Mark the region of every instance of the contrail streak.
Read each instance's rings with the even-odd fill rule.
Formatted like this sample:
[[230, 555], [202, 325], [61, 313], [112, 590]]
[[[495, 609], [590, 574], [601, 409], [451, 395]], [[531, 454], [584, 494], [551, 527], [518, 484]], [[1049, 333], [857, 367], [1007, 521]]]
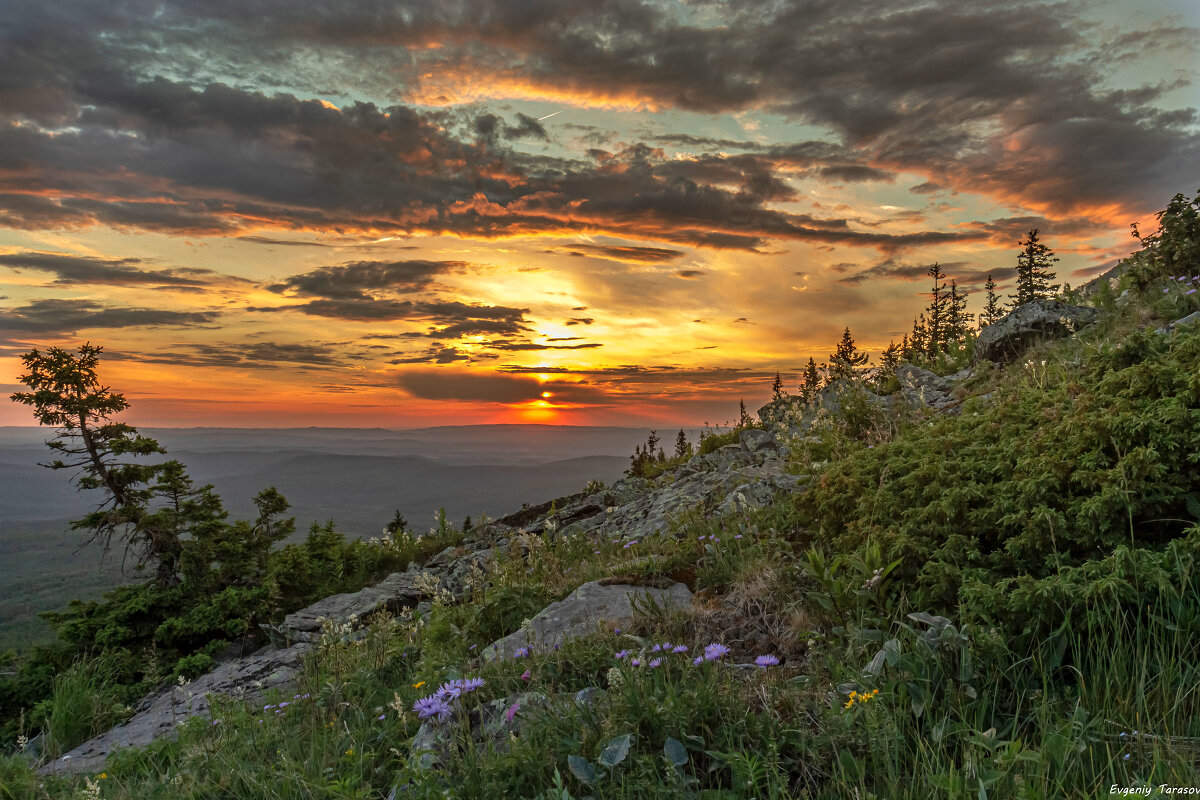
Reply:
[[563, 112], [560, 110], [537, 119], [539, 122], [554, 116]]

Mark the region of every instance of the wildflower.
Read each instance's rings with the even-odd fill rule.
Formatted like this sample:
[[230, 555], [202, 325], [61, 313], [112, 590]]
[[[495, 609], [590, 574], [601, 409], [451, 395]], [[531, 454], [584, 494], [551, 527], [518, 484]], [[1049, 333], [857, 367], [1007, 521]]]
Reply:
[[528, 656], [530, 651], [528, 647], [521, 647], [516, 650], [513, 655], [514, 658], [522, 658]]
[[382, 714], [377, 717], [377, 721], [381, 721], [385, 720], [386, 716], [386, 714]]
[[622, 660], [630, 654], [630, 651], [624, 649], [617, 652], [614, 656], [617, 660]]
[[737, 540], [741, 539], [744, 537], [740, 534], [738, 534], [734, 536], [734, 539]]
[[444, 698], [436, 694], [417, 700], [413, 706], [413, 710], [418, 714], [419, 718], [423, 719], [436, 716], [439, 720], [447, 718], [452, 714], [452, 710]]
[[710, 661], [718, 659], [729, 653], [729, 648], [719, 643], [712, 643], [705, 647], [704, 656], [704, 660]]
[[766, 654], [756, 658], [755, 662], [757, 666], [762, 667], [776, 666], [780, 663], [778, 657], [772, 654]]
[[663, 650], [663, 646], [659, 644], [657, 644], [652, 647], [650, 652], [659, 652]]
[[668, 650], [673, 646], [670, 642], [663, 642], [661, 646], [664, 652]]
[[637, 658], [633, 658], [630, 662], [632, 666], [637, 667], [641, 665], [641, 661]]
[[684, 653], [688, 651], [688, 646], [680, 644], [671, 649], [673, 653]]
[[351, 746], [351, 748], [349, 748], [345, 751], [344, 755], [348, 756], [352, 756], [354, 754], [354, 750]]
[[516, 714], [520, 707], [520, 702], [515, 702], [505, 709], [505, 718], [508, 723], [512, 723]]
[[693, 659], [693, 664], [696, 665], [700, 665], [705, 660], [703, 656], [698, 656]]
[[531, 673], [529, 669], [526, 669], [524, 673], [520, 677], [522, 680], [527, 681], [531, 680]]
[[653, 669], [659, 667], [662, 663], [662, 658], [656, 658], [651, 660], [648, 664], [649, 668]]
[[624, 680], [623, 675], [619, 669], [614, 666], [607, 671], [607, 681], [610, 688], [616, 689], [622, 687]]
[[425, 685], [427, 683], [424, 681], [419, 681], [416, 683], [412, 684], [413, 689], [414, 688], [419, 688]]

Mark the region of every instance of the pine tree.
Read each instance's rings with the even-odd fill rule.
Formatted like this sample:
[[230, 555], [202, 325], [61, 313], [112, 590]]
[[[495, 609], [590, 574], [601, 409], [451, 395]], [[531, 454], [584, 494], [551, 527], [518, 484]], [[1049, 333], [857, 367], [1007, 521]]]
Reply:
[[900, 363], [903, 350], [903, 345], [897, 345], [894, 341], [890, 341], [887, 349], [882, 353], [880, 367], [883, 374], [893, 374]]
[[1016, 294], [1010, 295], [1014, 308], [1039, 299], [1050, 298], [1060, 287], [1050, 283], [1055, 277], [1055, 273], [1049, 271], [1051, 265], [1059, 260], [1048, 246], [1038, 240], [1038, 229], [1034, 228], [1027, 234], [1027, 238], [1019, 243], [1022, 248], [1017, 260], [1017, 271]]
[[914, 321], [913, 328], [910, 339], [910, 344], [913, 352], [913, 356], [922, 356], [928, 353], [930, 347], [928, 325], [923, 311]]
[[388, 523], [385, 529], [388, 534], [395, 535], [403, 532], [408, 529], [408, 522], [397, 508], [394, 513], [392, 521]]
[[781, 374], [777, 372], [772, 386], [773, 398], [775, 400], [780, 400], [783, 396], [783, 384]]
[[837, 345], [834, 355], [830, 358], [829, 367], [830, 379], [833, 380], [853, 378], [856, 374], [856, 369], [867, 364], [869, 357], [867, 353], [859, 351], [856, 346], [849, 328], [846, 326], [841, 340]]
[[987, 298], [983, 309], [979, 316], [979, 329], [981, 330], [996, 322], [1003, 316], [1003, 312], [1000, 306], [998, 297], [995, 291], [997, 286], [990, 273], [985, 284], [985, 289], [987, 292]]
[[945, 349], [947, 341], [947, 327], [949, 323], [949, 311], [950, 297], [946, 291], [945, 276], [941, 271], [940, 264], [935, 262], [928, 270], [928, 274], [933, 280], [930, 303], [927, 307], [928, 314], [926, 352], [931, 359], [936, 358]]
[[738, 427], [745, 428], [752, 426], [752, 421], [745, 407], [744, 400], [739, 399], [739, 420]]
[[799, 387], [800, 398], [806, 403], [810, 402], [814, 400], [821, 387], [822, 382], [820, 373], [814, 360], [811, 356], [802, 376], [802, 381]]

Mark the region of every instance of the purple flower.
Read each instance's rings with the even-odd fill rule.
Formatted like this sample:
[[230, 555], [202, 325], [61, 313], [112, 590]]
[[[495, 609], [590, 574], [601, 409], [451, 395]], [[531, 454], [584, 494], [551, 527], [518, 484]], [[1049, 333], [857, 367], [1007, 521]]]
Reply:
[[698, 656], [693, 659], [693, 664], [695, 665], [699, 665], [703, 663], [704, 659], [702, 656]]
[[528, 668], [520, 677], [522, 680], [527, 681], [531, 680], [531, 673]]
[[528, 647], [521, 647], [516, 650], [513, 655], [513, 658], [520, 658], [528, 656], [530, 651]]
[[382, 721], [386, 719], [386, 714], [381, 714], [377, 719], [378, 721]]
[[632, 658], [630, 662], [632, 666], [637, 667], [641, 665], [641, 664], [640, 660], [636, 658]]
[[674, 647], [672, 650], [673, 653], [684, 653], [688, 651], [688, 646], [680, 644]]
[[734, 539], [737, 540], [742, 538], [744, 537], [740, 534], [738, 534], [734, 536]]
[[709, 661], [717, 660], [730, 652], [728, 647], [718, 643], [712, 643], [705, 647], [704, 656], [704, 660]]
[[650, 652], [659, 652], [663, 650], [664, 649], [663, 645], [657, 644], [651, 648]]
[[413, 709], [421, 719], [436, 717], [441, 721], [452, 715], [452, 710], [446, 701], [438, 693], [427, 697], [419, 699], [413, 704]]
[[511, 723], [514, 719], [516, 714], [520, 707], [520, 702], [515, 702], [505, 710], [505, 717], [507, 722]]
[[617, 660], [622, 660], [630, 654], [630, 651], [626, 650], [619, 650], [614, 656]]
[[621, 633], [621, 629], [617, 628], [616, 628], [614, 632], [617, 636], [618, 635]]
[[464, 681], [461, 681], [462, 687], [462, 691], [465, 693], [474, 691], [484, 686], [486, 682], [484, 679], [476, 677], [477, 678], [469, 678]]
[[651, 660], [648, 664], [649, 668], [653, 669], [659, 667], [662, 663], [662, 658], [656, 658]]
[[756, 658], [755, 662], [757, 666], [762, 667], [776, 666], [780, 663], [778, 657], [772, 654], [766, 654]]
[[668, 650], [673, 646], [670, 642], [663, 642], [661, 646], [664, 652]]

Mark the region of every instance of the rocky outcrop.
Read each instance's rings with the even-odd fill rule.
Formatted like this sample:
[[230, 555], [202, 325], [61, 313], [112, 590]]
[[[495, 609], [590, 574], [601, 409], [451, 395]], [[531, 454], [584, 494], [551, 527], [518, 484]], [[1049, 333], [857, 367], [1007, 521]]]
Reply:
[[567, 640], [594, 632], [601, 623], [610, 623], [618, 626], [632, 622], [634, 602], [652, 602], [658, 605], [678, 609], [690, 608], [691, 593], [683, 583], [676, 583], [667, 588], [615, 584], [607, 585], [601, 581], [593, 581], [580, 586], [566, 598], [547, 607], [533, 617], [528, 626], [495, 642], [483, 651], [484, 659], [512, 658], [522, 651], [543, 651], [553, 649]]
[[1170, 323], [1163, 327], [1156, 330], [1156, 333], [1164, 335], [1171, 333], [1177, 328], [1184, 326], [1191, 325], [1200, 324], [1200, 310], [1187, 315]]
[[305, 642], [285, 649], [266, 648], [252, 655], [222, 664], [210, 672], [186, 684], [174, 686], [149, 695], [140, 702], [133, 717], [127, 722], [88, 741], [41, 768], [40, 773], [95, 773], [101, 770], [108, 755], [115, 749], [142, 747], [161, 737], [173, 735], [176, 727], [191, 718], [210, 715], [208, 693], [245, 698], [251, 702], [259, 700], [268, 690], [291, 685], [300, 667], [301, 658], [313, 647]]
[[1003, 364], [1013, 362], [1027, 349], [1040, 340], [1066, 337], [1094, 322], [1099, 313], [1096, 309], [1068, 304], [1052, 300], [1037, 300], [1018, 307], [998, 321], [986, 327], [980, 334], [976, 343], [975, 356], [976, 361], [987, 360]]

